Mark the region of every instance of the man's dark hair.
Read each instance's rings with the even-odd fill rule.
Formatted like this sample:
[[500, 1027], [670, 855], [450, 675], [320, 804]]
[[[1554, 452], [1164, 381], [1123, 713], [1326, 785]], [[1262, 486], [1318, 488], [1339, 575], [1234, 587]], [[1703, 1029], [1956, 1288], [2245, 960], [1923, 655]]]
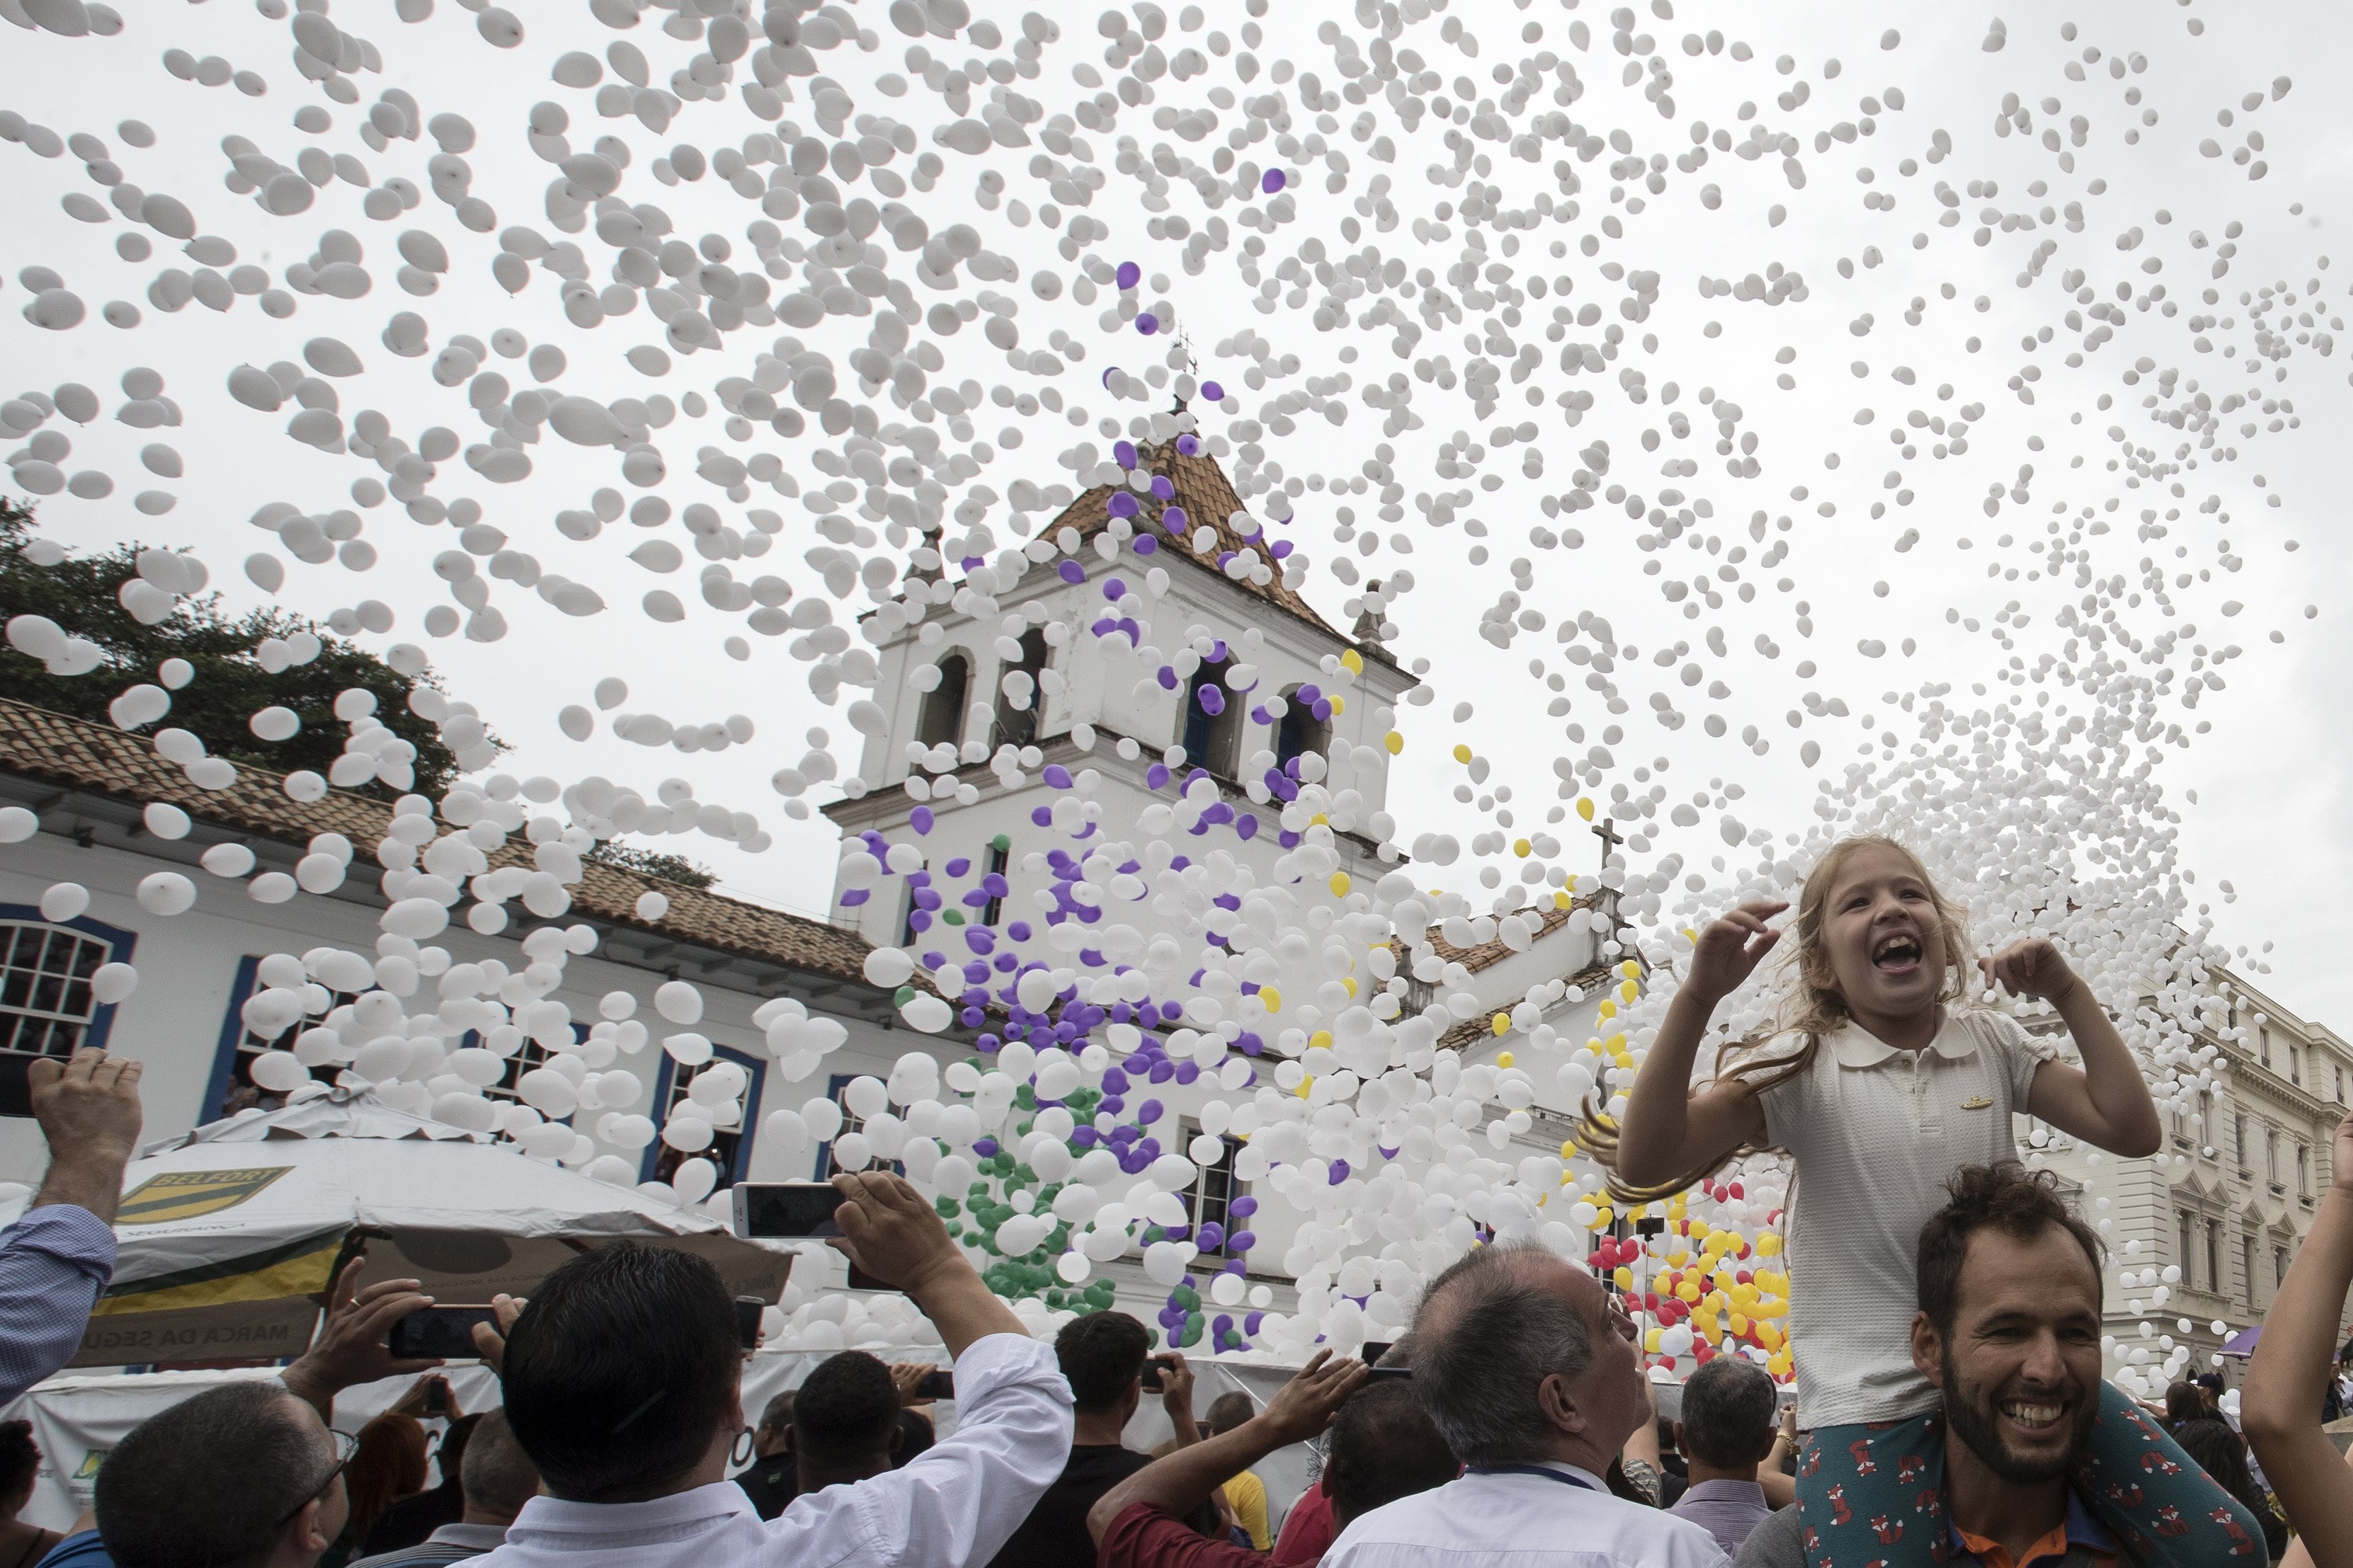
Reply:
[[1461, 1466], [1422, 1405], [1413, 1384], [1406, 1380], [1377, 1380], [1365, 1384], [1344, 1403], [1332, 1429], [1324, 1482], [1336, 1511], [1352, 1520], [1396, 1500], [1445, 1484], [1455, 1477]]
[[902, 1408], [898, 1413], [899, 1445], [892, 1456], [892, 1468], [902, 1468], [935, 1446], [937, 1439], [936, 1430], [931, 1419], [919, 1410]]
[[2203, 1396], [2196, 1385], [2188, 1382], [2178, 1382], [2168, 1386], [2166, 1398], [2167, 1424], [2173, 1426], [2207, 1418], [2209, 1413]]
[[466, 1501], [489, 1511], [512, 1516], [538, 1492], [541, 1479], [537, 1468], [517, 1441], [502, 1412], [494, 1410], [480, 1416], [460, 1461], [461, 1491]]
[[2223, 1391], [2224, 1380], [2219, 1373], [2209, 1372], [2199, 1374], [2191, 1380], [2195, 1385], [2218, 1398]]
[[206, 1391], [159, 1412], [127, 1434], [109, 1454], [96, 1479], [94, 1506], [100, 1539], [117, 1568], [245, 1568], [269, 1557], [292, 1515], [327, 1486], [335, 1459], [323, 1435], [275, 1378], [235, 1383]]
[[2097, 1289], [2102, 1268], [2102, 1248], [2096, 1234], [2070, 1210], [2058, 1191], [2056, 1175], [2047, 1170], [2031, 1172], [2014, 1161], [1960, 1167], [1946, 1184], [1948, 1204], [1927, 1220], [1919, 1236], [1915, 1255], [1918, 1303], [1941, 1338], [1949, 1341], [1957, 1313], [1961, 1283], [1971, 1237], [1981, 1229], [1995, 1228], [2017, 1241], [2032, 1242], [2054, 1227], [2064, 1230], [2078, 1245], [2090, 1264]]
[[1772, 1437], [1778, 1397], [1771, 1376], [1743, 1356], [1720, 1354], [1694, 1372], [1683, 1385], [1681, 1417], [1683, 1452], [1690, 1458], [1719, 1469], [1735, 1469], [1759, 1460]]
[[1239, 1390], [1220, 1395], [1210, 1404], [1205, 1418], [1213, 1435], [1220, 1435], [1237, 1428], [1252, 1418], [1256, 1413], [1256, 1407], [1250, 1394]]
[[741, 1358], [732, 1299], [711, 1262], [678, 1249], [621, 1242], [571, 1258], [544, 1279], [518, 1320], [506, 1347], [501, 1380], [508, 1422], [555, 1496], [581, 1501], [617, 1500], [647, 1495], [689, 1473], [708, 1452], [739, 1386]]
[[812, 1370], [797, 1393], [791, 1419], [797, 1450], [818, 1463], [853, 1461], [886, 1451], [898, 1423], [900, 1406], [896, 1386], [885, 1363], [865, 1352], [845, 1351], [828, 1358]]
[[2210, 1417], [2185, 1423], [2172, 1435], [2179, 1445], [2212, 1479], [2239, 1500], [2248, 1503], [2260, 1520], [2269, 1509], [2260, 1489], [2253, 1484], [2244, 1440], [2221, 1421]]
[[37, 1476], [41, 1456], [32, 1436], [31, 1423], [26, 1419], [0, 1423], [0, 1498], [11, 1498], [29, 1488]]
[[1151, 1348], [1151, 1334], [1138, 1320], [1123, 1312], [1106, 1310], [1082, 1316], [1066, 1324], [1056, 1336], [1055, 1348], [1060, 1368], [1071, 1388], [1075, 1410], [1091, 1415], [1113, 1409], [1143, 1370]]
[[1457, 1456], [1469, 1464], [1507, 1463], [1550, 1457], [1552, 1429], [1536, 1403], [1535, 1390], [1546, 1376], [1556, 1373], [1572, 1382], [1585, 1373], [1592, 1360], [1588, 1324], [1571, 1303], [1532, 1278], [1531, 1267], [1552, 1259], [1553, 1254], [1532, 1243], [1501, 1243], [1474, 1248], [1430, 1282], [1414, 1321], [1413, 1381], [1432, 1420]]
[[787, 1390], [772, 1396], [764, 1408], [758, 1422], [759, 1429], [780, 1434], [791, 1427], [796, 1395], [795, 1391]]

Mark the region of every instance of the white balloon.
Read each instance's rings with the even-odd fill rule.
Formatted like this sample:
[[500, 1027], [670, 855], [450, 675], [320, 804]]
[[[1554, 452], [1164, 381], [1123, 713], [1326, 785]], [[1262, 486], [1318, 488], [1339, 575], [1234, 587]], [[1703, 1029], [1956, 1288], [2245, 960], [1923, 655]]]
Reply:
[[136, 897], [142, 910], [160, 916], [171, 916], [185, 912], [196, 902], [197, 889], [191, 879], [179, 872], [159, 871], [145, 876], [137, 886]]
[[66, 881], [52, 884], [45, 889], [40, 898], [38, 907], [43, 919], [53, 923], [65, 923], [80, 916], [90, 907], [90, 896], [87, 889], [79, 883]]
[[135, 991], [139, 979], [138, 972], [129, 963], [111, 962], [99, 967], [90, 976], [90, 985], [93, 997], [100, 1005], [121, 1003]]

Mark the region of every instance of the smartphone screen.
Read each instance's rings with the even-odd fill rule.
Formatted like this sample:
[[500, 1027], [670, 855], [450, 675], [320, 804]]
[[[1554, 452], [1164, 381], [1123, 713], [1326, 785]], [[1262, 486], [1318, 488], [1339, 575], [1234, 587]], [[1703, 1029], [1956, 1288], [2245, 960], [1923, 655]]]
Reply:
[[423, 1403], [423, 1414], [427, 1418], [447, 1417], [449, 1407], [448, 1387], [445, 1381], [436, 1379], [426, 1387]]
[[1155, 1357], [1147, 1360], [1141, 1374], [1141, 1386], [1145, 1391], [1157, 1393], [1163, 1391], [1165, 1385], [1163, 1373], [1166, 1363], [1161, 1358]]
[[470, 1331], [477, 1322], [496, 1325], [496, 1310], [489, 1306], [439, 1306], [415, 1310], [394, 1322], [386, 1341], [390, 1354], [396, 1358], [480, 1359]]
[[1368, 1367], [1376, 1365], [1393, 1345], [1394, 1342], [1367, 1342], [1360, 1349], [1358, 1356]]
[[754, 1184], [740, 1183], [733, 1187], [734, 1228], [737, 1235], [744, 1237], [811, 1238], [839, 1237], [842, 1233], [833, 1215], [843, 1202], [840, 1193], [827, 1183]]
[[756, 1351], [760, 1342], [762, 1321], [766, 1303], [759, 1298], [746, 1296], [734, 1298], [737, 1333], [741, 1348], [746, 1352]]
[[955, 1399], [955, 1390], [953, 1372], [944, 1369], [926, 1374], [917, 1386], [917, 1395], [929, 1399]]

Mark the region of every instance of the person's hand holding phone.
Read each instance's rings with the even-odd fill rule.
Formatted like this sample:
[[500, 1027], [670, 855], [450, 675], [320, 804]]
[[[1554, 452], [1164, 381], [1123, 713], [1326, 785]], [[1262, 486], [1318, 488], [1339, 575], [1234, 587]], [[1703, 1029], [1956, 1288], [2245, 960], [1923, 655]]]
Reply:
[[938, 1399], [955, 1397], [952, 1372], [927, 1363], [895, 1363], [891, 1364], [890, 1371], [902, 1407], [912, 1408], [928, 1405]]
[[843, 1235], [827, 1243], [846, 1255], [853, 1264], [887, 1287], [916, 1296], [934, 1279], [956, 1269], [970, 1271], [934, 1207], [903, 1179], [884, 1172], [838, 1174], [832, 1184], [845, 1200], [835, 1214]]
[[478, 1355], [494, 1374], [502, 1374], [503, 1353], [507, 1339], [527, 1303], [527, 1299], [499, 1293], [491, 1298], [496, 1324], [477, 1324], [471, 1331]]
[[281, 1382], [331, 1422], [334, 1394], [355, 1384], [440, 1366], [439, 1357], [396, 1358], [386, 1346], [390, 1326], [410, 1312], [434, 1305], [433, 1298], [420, 1292], [417, 1279], [392, 1279], [357, 1286], [366, 1260], [363, 1256], [348, 1262], [331, 1285], [322, 1330], [311, 1347], [280, 1374]]

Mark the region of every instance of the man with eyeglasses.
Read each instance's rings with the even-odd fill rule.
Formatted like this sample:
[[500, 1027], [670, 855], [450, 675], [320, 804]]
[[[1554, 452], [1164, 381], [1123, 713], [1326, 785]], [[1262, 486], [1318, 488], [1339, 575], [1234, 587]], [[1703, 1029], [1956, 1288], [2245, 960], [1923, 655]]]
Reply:
[[70, 1534], [46, 1561], [62, 1568], [313, 1568], [340, 1535], [350, 1515], [343, 1475], [358, 1446], [355, 1436], [330, 1428], [334, 1396], [347, 1387], [436, 1366], [437, 1361], [393, 1358], [385, 1343], [392, 1322], [430, 1301], [415, 1279], [391, 1279], [359, 1287], [364, 1258], [354, 1258], [333, 1281], [321, 1332], [310, 1350], [281, 1373], [207, 1390], [154, 1415], [125, 1436], [106, 1458], [94, 1489], [95, 1529]]
[[1414, 1384], [1434, 1425], [1466, 1468], [1461, 1478], [1353, 1519], [1323, 1560], [1324, 1568], [1469, 1568], [1508, 1556], [1521, 1568], [1725, 1568], [1728, 1560], [1709, 1533], [1695, 1524], [1611, 1494], [1605, 1475], [1630, 1435], [1651, 1418], [1635, 1326], [1620, 1302], [1587, 1269], [1532, 1243], [1479, 1246], [1430, 1282], [1412, 1324]]

